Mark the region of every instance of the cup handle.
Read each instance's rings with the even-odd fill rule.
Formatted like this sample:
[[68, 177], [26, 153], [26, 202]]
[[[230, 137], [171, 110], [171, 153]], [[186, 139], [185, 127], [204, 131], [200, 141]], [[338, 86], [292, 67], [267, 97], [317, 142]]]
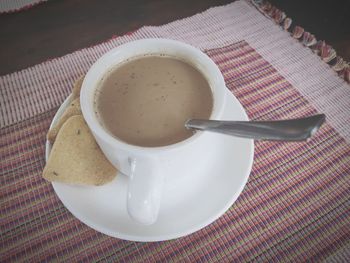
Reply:
[[163, 185], [163, 175], [158, 171], [155, 160], [151, 160], [142, 158], [130, 158], [129, 160], [131, 171], [129, 178], [127, 197], [127, 205], [128, 215], [136, 221], [142, 224], [147, 225], [153, 224], [157, 219], [159, 211], [161, 197]]

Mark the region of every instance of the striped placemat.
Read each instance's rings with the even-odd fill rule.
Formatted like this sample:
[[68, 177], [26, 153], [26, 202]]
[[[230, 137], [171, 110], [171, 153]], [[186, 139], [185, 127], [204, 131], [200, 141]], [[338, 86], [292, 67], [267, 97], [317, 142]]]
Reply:
[[[15, 73], [0, 77], [0, 152], [1, 168], [0, 186], [1, 190], [0, 251], [0, 261], [55, 261], [184, 262], [310, 261], [346, 261], [350, 256], [350, 131], [349, 120], [350, 86], [315, 54], [262, 14], [249, 2], [239, 1], [225, 6], [212, 8], [200, 14], [159, 27], [144, 27], [134, 32]], [[207, 227], [189, 236], [166, 242], [142, 243], [125, 241], [108, 237], [89, 228], [73, 217], [56, 196], [50, 184], [40, 177], [44, 164], [45, 136], [51, 121], [59, 106], [69, 93], [75, 79], [85, 72], [100, 55], [114, 47], [129, 41], [148, 37], [162, 37], [180, 40], [191, 44], [203, 50], [216, 62], [224, 76], [228, 88], [239, 100], [246, 110], [250, 119], [259, 120], [299, 117], [320, 112], [327, 114], [327, 122], [311, 141], [298, 143], [270, 142], [256, 142], [253, 168], [249, 181], [239, 199], [223, 216]]]
[[39, 4], [39, 3], [47, 1], [48, 0], [0, 0], [0, 14], [3, 13], [10, 13], [19, 11], [33, 7], [35, 5]]

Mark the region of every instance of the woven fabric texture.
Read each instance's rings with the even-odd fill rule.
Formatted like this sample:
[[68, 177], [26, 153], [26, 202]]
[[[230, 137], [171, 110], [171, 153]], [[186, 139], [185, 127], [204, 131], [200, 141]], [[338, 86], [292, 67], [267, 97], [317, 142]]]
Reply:
[[48, 0], [0, 0], [0, 13], [7, 13], [19, 11], [24, 9], [29, 8], [37, 4]]

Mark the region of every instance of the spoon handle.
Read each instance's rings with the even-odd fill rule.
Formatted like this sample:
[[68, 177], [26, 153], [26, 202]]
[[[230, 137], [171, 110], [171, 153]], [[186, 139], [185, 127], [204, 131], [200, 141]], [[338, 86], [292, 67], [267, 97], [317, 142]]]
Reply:
[[285, 120], [271, 121], [225, 121], [205, 120], [193, 119], [186, 122], [185, 127], [188, 128], [216, 132], [239, 137], [248, 138], [259, 140], [271, 140], [294, 141], [301, 141], [310, 138], [321, 126], [325, 120], [326, 115], [322, 114], [312, 116], [303, 118]]

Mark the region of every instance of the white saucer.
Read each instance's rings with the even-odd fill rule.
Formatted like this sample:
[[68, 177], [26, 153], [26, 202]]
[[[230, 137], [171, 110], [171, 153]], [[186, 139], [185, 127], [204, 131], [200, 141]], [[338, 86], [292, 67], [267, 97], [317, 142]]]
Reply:
[[[137, 241], [162, 241], [185, 236], [201, 229], [214, 221], [227, 211], [239, 196], [247, 181], [252, 167], [254, 152], [254, 145], [253, 140], [236, 138], [220, 134], [218, 152], [213, 153], [211, 163], [202, 163], [198, 156], [198, 164], [203, 167], [202, 174], [186, 181], [181, 182], [176, 185], [168, 186], [164, 191], [158, 220], [155, 224], [148, 226], [140, 225], [129, 218], [126, 208], [126, 198], [127, 178], [123, 175], [119, 174], [114, 181], [104, 186], [94, 187], [73, 186], [55, 182], [51, 183], [57, 195], [68, 210], [78, 219], [95, 230], [110, 236], [126, 240]], [[223, 119], [230, 120], [248, 120], [246, 113], [240, 103], [228, 90], [228, 96]], [[56, 122], [70, 102], [69, 96], [58, 110], [50, 126]], [[51, 149], [50, 143], [46, 141], [46, 161]], [[181, 173], [181, 167], [178, 172]]]

